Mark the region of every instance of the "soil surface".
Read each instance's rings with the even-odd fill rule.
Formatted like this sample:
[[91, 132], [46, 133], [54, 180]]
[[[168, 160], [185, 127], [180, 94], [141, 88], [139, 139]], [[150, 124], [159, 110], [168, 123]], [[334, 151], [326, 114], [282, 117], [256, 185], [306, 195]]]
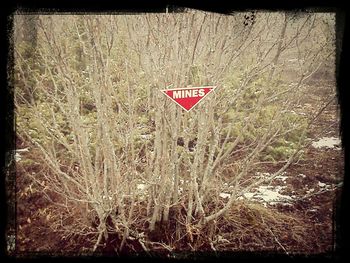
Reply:
[[[316, 148], [311, 145], [305, 150], [304, 157], [289, 167], [286, 172], [286, 179], [275, 179], [270, 186], [284, 186], [280, 194], [293, 197], [288, 203], [262, 203], [258, 201], [252, 201], [253, 204], [278, 212], [282, 216], [292, 215], [298, 218], [307, 226], [303, 242], [288, 243], [288, 235], [293, 234], [287, 231], [276, 238], [266, 236], [265, 248], [272, 251], [291, 252], [312, 254], [316, 253], [329, 253], [333, 251], [336, 245], [334, 228], [336, 211], [335, 207], [339, 199], [342, 187], [344, 161], [341, 146], [330, 148]], [[19, 256], [38, 255], [53, 255], [75, 253], [82, 253], [92, 246], [88, 236], [65, 236], [54, 228], [54, 218], [57, 218], [57, 211], [49, 200], [48, 201], [29, 176], [29, 174], [37, 174], [40, 181], [40, 173], [47, 173], [39, 161], [33, 162], [28, 166], [25, 162], [26, 156], [36, 161], [36, 153], [34, 149], [30, 151], [21, 153], [22, 160], [17, 162], [16, 169], [16, 202], [17, 206], [16, 223], [16, 245], [15, 254]], [[338, 137], [339, 117], [335, 100], [324, 112], [311, 128], [308, 136], [312, 141], [316, 141], [322, 137]], [[255, 229], [253, 224], [245, 227], [252, 230], [245, 237], [235, 242], [229, 247], [217, 245], [217, 250], [230, 250], [235, 251], [260, 249], [256, 240], [252, 242]], [[103, 251], [113, 253], [113, 244], [121, 241], [116, 237], [110, 237]], [[272, 173], [282, 165], [279, 164], [264, 164], [265, 172]], [[249, 209], [237, 208], [242, 218], [249, 216]], [[17, 144], [17, 149], [22, 149], [31, 146], [18, 139]], [[309, 99], [300, 111], [308, 111], [312, 106]], [[226, 230], [226, 238], [232, 238], [233, 228]], [[142, 247], [135, 242], [133, 250], [142, 251]], [[204, 244], [202, 250], [211, 250], [210, 244]], [[310, 92], [310, 96], [320, 97], [320, 94]]]

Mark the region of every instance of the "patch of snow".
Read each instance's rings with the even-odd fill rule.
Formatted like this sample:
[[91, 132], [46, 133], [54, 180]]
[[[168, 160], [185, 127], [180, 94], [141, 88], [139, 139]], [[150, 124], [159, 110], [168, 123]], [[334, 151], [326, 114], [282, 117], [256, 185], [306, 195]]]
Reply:
[[250, 199], [256, 194], [254, 193], [244, 193], [243, 195], [246, 199]]
[[299, 174], [299, 176], [302, 176], [300, 177], [305, 178], [307, 176], [303, 174]]
[[231, 197], [231, 194], [225, 193], [221, 193], [218, 195], [222, 198], [226, 199]]
[[291, 199], [291, 197], [280, 194], [279, 191], [283, 188], [281, 187], [275, 187], [275, 188], [267, 186], [260, 186], [257, 190], [261, 193], [257, 196], [261, 198], [266, 202], [277, 201], [287, 200]]
[[318, 182], [318, 186], [321, 187], [321, 188], [326, 186], [326, 184], [321, 182]]
[[19, 152], [29, 152], [29, 147], [21, 149], [17, 149], [14, 151]]
[[20, 153], [25, 152], [29, 152], [29, 147], [21, 149], [17, 149], [13, 151], [15, 152], [14, 158], [16, 162], [17, 162], [21, 161], [22, 157], [21, 159], [22, 155], [21, 157]]
[[257, 175], [261, 177], [267, 177], [271, 175], [269, 172], [262, 172], [264, 173], [260, 172], [256, 172], [256, 176]]
[[341, 142], [339, 138], [331, 137], [323, 137], [317, 141], [312, 143], [312, 146], [315, 148], [324, 148], [322, 147], [328, 148], [332, 148], [339, 149], [339, 148], [335, 146], [339, 146]]
[[16, 152], [14, 158], [15, 156], [15, 161], [18, 162], [21, 160], [21, 155], [20, 154]]
[[279, 191], [285, 188], [285, 186], [275, 186], [277, 187], [271, 186], [259, 186], [252, 194], [251, 192], [242, 194], [244, 197], [249, 200], [249, 199], [259, 201], [265, 203], [275, 204], [276, 203], [283, 203], [283, 202], [288, 200], [292, 200], [292, 197], [290, 196], [280, 194]]
[[280, 175], [274, 178], [280, 180], [284, 182], [285, 182], [285, 180], [289, 177], [287, 176]]

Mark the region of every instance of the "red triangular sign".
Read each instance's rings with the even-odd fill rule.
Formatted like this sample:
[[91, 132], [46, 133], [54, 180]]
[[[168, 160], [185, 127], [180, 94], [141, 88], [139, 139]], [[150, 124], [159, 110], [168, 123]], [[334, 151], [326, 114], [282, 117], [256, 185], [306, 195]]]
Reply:
[[197, 87], [181, 88], [173, 89], [161, 90], [162, 92], [170, 98], [176, 103], [180, 106], [187, 111], [189, 111], [196, 105], [205, 97], [212, 91], [217, 87], [215, 86], [208, 86], [204, 87]]

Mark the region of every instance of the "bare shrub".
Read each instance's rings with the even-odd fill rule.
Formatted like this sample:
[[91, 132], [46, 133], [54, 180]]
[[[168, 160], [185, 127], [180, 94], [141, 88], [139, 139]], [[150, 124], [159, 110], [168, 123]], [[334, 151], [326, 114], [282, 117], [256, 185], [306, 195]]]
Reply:
[[[69, 223], [62, 218], [57, 225], [68, 233], [96, 233], [94, 249], [110, 234], [118, 234], [121, 239], [118, 250], [122, 250], [126, 242], [145, 231], [154, 231], [160, 223], [175, 220], [180, 229], [186, 229], [182, 234], [191, 238], [193, 233], [207, 227], [226, 214], [244, 192], [281, 174], [298, 157], [306, 142], [306, 134], [308, 127], [334, 95], [322, 102], [306, 117], [293, 112], [299, 106], [305, 87], [304, 83], [328, 60], [334, 58], [332, 34], [320, 34], [319, 20], [329, 18], [317, 13], [299, 17], [288, 14], [272, 13], [257, 13], [255, 23], [244, 25], [244, 14], [224, 15], [194, 11], [175, 14], [106, 15], [99, 16], [39, 15], [37, 43], [37, 70], [29, 70], [20, 42], [15, 44], [15, 71], [17, 79], [25, 82], [28, 74], [35, 80], [35, 89], [39, 95], [35, 103], [30, 103], [20, 92], [16, 92], [18, 134], [27, 138], [39, 149], [50, 172], [45, 174], [46, 190], [62, 196], [55, 204], [64, 208], [62, 215], [70, 219]], [[177, 87], [209, 85], [218, 85], [217, 90], [187, 114], [158, 91], [170, 85]], [[268, 178], [261, 180], [251, 180], [252, 174], [269, 153], [283, 165]], [[224, 191], [231, 195], [224, 203], [219, 194]], [[226, 165], [232, 165], [231, 174], [223, 176]], [[273, 152], [276, 147], [285, 147], [280, 154]], [[289, 79], [292, 67], [293, 78]]]

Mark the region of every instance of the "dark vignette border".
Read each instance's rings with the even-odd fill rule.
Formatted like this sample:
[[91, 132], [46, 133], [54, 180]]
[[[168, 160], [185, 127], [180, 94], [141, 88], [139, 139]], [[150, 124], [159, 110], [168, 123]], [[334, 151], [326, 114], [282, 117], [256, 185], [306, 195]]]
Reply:
[[[0, 97], [1, 115], [1, 149], [4, 149], [0, 159], [2, 172], [1, 183], [1, 203], [3, 213], [0, 217], [1, 230], [0, 241], [1, 257], [5, 257], [9, 260], [16, 260], [16, 254], [8, 255], [6, 251], [6, 236], [14, 234], [16, 223], [15, 218], [16, 204], [15, 199], [16, 187], [15, 164], [13, 158], [13, 150], [15, 146], [15, 127], [13, 93], [13, 45], [11, 37], [13, 28], [13, 21], [12, 16], [14, 12], [35, 13], [84, 13], [88, 12], [111, 13], [158, 12], [180, 12], [185, 8], [191, 8], [227, 14], [237, 11], [257, 10], [278, 11], [291, 11], [336, 12], [336, 35], [337, 39], [336, 70], [338, 105], [341, 116], [341, 133], [344, 157], [344, 182], [340, 200], [335, 204], [334, 223], [336, 241], [334, 251], [330, 254], [311, 256], [304, 255], [289, 257], [279, 254], [266, 253], [262, 251], [258, 253], [229, 253], [207, 254], [194, 253], [185, 259], [200, 260], [213, 260], [218, 259], [222, 260], [241, 259], [264, 259], [280, 261], [302, 261], [306, 260], [329, 261], [341, 261], [347, 258], [348, 251], [349, 231], [347, 212], [349, 207], [348, 181], [347, 177], [350, 165], [347, 134], [348, 130], [346, 123], [350, 123], [349, 111], [347, 79], [346, 74], [349, 67], [347, 46], [350, 44], [347, 38], [349, 34], [348, 14], [344, 4], [337, 4], [333, 1], [288, 1], [290, 2], [273, 0], [263, 1], [256, 3], [247, 2], [242, 0], [231, 3], [219, 0], [209, 2], [199, 1], [129, 1], [117, 4], [112, 1], [101, 0], [97, 1], [91, 0], [80, 1], [74, 0], [38, 0], [34, 1], [24, 0], [17, 0], [1, 11], [1, 28], [5, 36], [1, 39], [4, 46], [0, 55], [1, 67], [2, 94]], [[32, 254], [28, 255], [32, 260], [38, 257], [57, 260], [61, 256], [66, 258], [70, 255], [51, 255], [56, 258], [49, 257], [49, 255]], [[134, 260], [143, 260], [148, 259], [144, 255], [127, 258]], [[150, 260], [162, 262], [166, 259], [152, 258]], [[91, 259], [89, 256], [81, 259]]]

